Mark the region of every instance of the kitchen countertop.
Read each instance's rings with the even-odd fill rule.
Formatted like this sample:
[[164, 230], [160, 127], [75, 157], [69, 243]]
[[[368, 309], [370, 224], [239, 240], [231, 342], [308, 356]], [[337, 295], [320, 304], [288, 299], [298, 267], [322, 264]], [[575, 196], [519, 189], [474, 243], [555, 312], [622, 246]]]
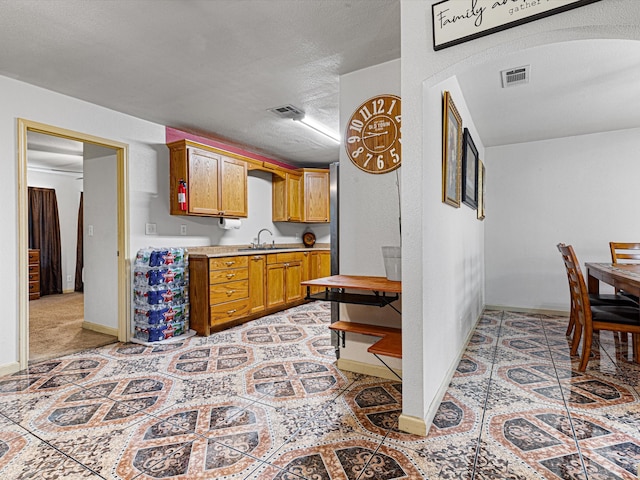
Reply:
[[184, 247], [187, 249], [189, 256], [204, 256], [210, 258], [221, 257], [233, 255], [259, 255], [273, 253], [279, 253], [303, 251], [303, 252], [320, 251], [330, 251], [330, 244], [324, 244], [318, 243], [309, 249], [302, 244], [278, 244], [274, 248], [250, 249], [248, 245], [203, 246], [197, 247]]

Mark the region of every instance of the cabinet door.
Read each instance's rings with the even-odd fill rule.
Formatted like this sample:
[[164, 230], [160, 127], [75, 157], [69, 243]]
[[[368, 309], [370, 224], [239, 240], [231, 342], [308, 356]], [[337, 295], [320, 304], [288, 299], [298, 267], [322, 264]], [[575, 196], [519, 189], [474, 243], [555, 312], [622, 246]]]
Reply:
[[250, 258], [249, 265], [249, 297], [250, 309], [249, 311], [251, 314], [264, 311], [266, 308], [266, 287], [265, 283], [266, 265], [266, 257], [263, 255], [255, 255]]
[[220, 210], [224, 216], [231, 216], [246, 217], [248, 209], [247, 206], [247, 166], [246, 162], [227, 157], [222, 157], [221, 162], [220, 190], [221, 194]]
[[272, 221], [275, 222], [287, 221], [288, 212], [287, 209], [286, 184], [286, 175], [274, 174], [272, 176]]
[[329, 222], [329, 174], [324, 172], [305, 172], [304, 177], [304, 221], [309, 222]]
[[267, 264], [267, 287], [266, 304], [267, 308], [283, 306], [286, 300], [285, 293], [285, 266], [283, 263]]
[[327, 277], [331, 275], [331, 252], [318, 252], [318, 276], [315, 278], [320, 278]]
[[218, 177], [220, 166], [221, 156], [209, 152], [196, 149], [188, 149], [188, 177], [187, 181], [188, 211], [193, 214], [210, 215], [219, 215], [220, 209], [218, 183]]
[[287, 221], [296, 222], [300, 222], [302, 219], [302, 187], [301, 182], [302, 176], [297, 174], [288, 173], [286, 178], [287, 190], [287, 206], [288, 212]]
[[[331, 267], [330, 262], [330, 252], [309, 252], [309, 271], [308, 278], [309, 280], [319, 278], [330, 276]], [[310, 287], [310, 293], [313, 294], [323, 291], [325, 287]]]
[[286, 303], [294, 302], [302, 299], [303, 297], [301, 284], [303, 271], [302, 262], [298, 261], [296, 262], [292, 262], [285, 264], [285, 285], [286, 297], [285, 299]]
[[298, 222], [302, 221], [302, 177], [299, 173], [286, 173], [273, 175], [272, 193], [272, 221], [283, 221]]

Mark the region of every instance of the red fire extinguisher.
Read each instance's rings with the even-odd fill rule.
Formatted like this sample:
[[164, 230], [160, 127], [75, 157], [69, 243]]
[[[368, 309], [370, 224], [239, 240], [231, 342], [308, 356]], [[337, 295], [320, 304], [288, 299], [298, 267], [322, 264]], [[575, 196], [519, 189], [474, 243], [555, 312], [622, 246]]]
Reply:
[[178, 196], [179, 209], [182, 211], [186, 211], [187, 209], [186, 183], [183, 179], [182, 179], [179, 181], [178, 192], [177, 194]]

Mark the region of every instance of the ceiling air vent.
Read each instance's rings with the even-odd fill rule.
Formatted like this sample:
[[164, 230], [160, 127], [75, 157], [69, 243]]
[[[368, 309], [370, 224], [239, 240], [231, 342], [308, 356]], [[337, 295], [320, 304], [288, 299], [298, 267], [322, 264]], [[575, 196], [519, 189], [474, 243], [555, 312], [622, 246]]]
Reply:
[[501, 72], [502, 82], [502, 87], [504, 88], [517, 85], [529, 83], [530, 71], [530, 65], [524, 66], [508, 69]]
[[269, 109], [268, 111], [281, 118], [298, 120], [303, 118], [305, 115], [304, 111], [290, 104]]

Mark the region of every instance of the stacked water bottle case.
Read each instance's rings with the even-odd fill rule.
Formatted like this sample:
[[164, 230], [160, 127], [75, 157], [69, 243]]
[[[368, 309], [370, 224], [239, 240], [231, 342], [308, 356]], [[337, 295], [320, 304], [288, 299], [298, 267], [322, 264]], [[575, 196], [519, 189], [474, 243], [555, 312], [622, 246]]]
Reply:
[[185, 248], [148, 248], [137, 251], [134, 267], [134, 338], [143, 342], [156, 342], [183, 335], [189, 331], [188, 264], [188, 254]]

